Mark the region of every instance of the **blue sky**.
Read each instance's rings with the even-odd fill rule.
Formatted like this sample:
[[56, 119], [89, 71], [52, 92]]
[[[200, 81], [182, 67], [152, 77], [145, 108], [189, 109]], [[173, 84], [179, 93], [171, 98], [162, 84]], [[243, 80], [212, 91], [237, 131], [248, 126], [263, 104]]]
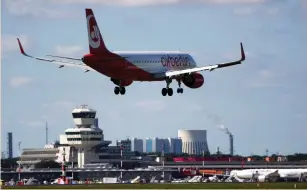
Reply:
[[[13, 131], [14, 147], [14, 154], [17, 154], [18, 141], [22, 141], [22, 148], [43, 147], [45, 143], [45, 121], [49, 126], [49, 140], [55, 140], [67, 128], [74, 126], [71, 115], [72, 109], [81, 104], [87, 104], [97, 110], [100, 126], [104, 131], [106, 139], [114, 141], [128, 137], [177, 137], [177, 129], [207, 129], [209, 151], [214, 152], [219, 145], [220, 150], [227, 153], [229, 149], [228, 136], [216, 126], [223, 124], [234, 134], [235, 153], [247, 155], [253, 154], [265, 154], [266, 147], [272, 153], [290, 154], [297, 152], [306, 152], [307, 122], [306, 84], [307, 74], [307, 2], [302, 0], [142, 0], [60, 0], [8, 0], [2, 2], [2, 109], [2, 149], [6, 149], [6, 132]], [[66, 68], [58, 69], [55, 65], [26, 58], [19, 53], [16, 37], [20, 38], [27, 53], [40, 56], [51, 54], [79, 57], [88, 52], [88, 46], [85, 15], [84, 8], [92, 8], [107, 46], [112, 50], [179, 50], [191, 52], [198, 64], [203, 66], [240, 58], [239, 43], [243, 42], [247, 58], [243, 65], [203, 73], [205, 78], [205, 84], [198, 90], [186, 88], [183, 94], [175, 94], [171, 97], [163, 97], [160, 90], [166, 85], [162, 82], [144, 83], [136, 82], [129, 86], [125, 96], [115, 96], [113, 92], [114, 84], [106, 77], [94, 72], [85, 73], [77, 68]], [[176, 89], [178, 84], [172, 83], [172, 87]]]

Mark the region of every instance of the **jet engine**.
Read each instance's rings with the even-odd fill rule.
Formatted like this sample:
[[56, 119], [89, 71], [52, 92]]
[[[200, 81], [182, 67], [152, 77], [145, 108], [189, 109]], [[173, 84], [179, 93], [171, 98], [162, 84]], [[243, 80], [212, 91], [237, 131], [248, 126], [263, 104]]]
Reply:
[[115, 79], [111, 78], [111, 81], [116, 85], [124, 87], [131, 85], [133, 82], [132, 80], [125, 80]]
[[192, 73], [192, 74], [184, 76], [182, 80], [182, 81], [187, 87], [192, 88], [200, 88], [204, 83], [204, 78], [201, 74], [197, 73]]

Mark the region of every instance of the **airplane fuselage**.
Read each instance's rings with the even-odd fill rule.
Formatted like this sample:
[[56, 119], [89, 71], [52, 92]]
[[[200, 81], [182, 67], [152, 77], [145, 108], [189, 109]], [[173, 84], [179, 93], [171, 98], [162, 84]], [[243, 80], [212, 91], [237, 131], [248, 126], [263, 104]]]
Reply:
[[[168, 72], [166, 71], [173, 71], [186, 69], [198, 67], [197, 66], [196, 62], [190, 54], [179, 52], [156, 52], [152, 51], [146, 52], [135, 52], [117, 51], [113, 51], [115, 52], [98, 55], [88, 54], [83, 57], [83, 62], [89, 66], [102, 74], [107, 76], [111, 78], [120, 79], [130, 80], [135, 81], [153, 81], [166, 80], [163, 78], [156, 78], [152, 75]], [[111, 57], [108, 59], [104, 59], [104, 57]]]

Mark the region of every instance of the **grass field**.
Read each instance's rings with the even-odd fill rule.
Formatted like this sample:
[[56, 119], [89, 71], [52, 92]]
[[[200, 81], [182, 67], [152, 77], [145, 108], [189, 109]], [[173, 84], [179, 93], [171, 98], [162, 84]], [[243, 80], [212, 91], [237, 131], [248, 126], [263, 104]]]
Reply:
[[101, 184], [79, 185], [52, 185], [44, 186], [46, 185], [32, 186], [23, 186], [7, 187], [4, 189], [258, 189], [294, 189], [295, 184], [297, 189], [307, 189], [307, 183], [263, 183], [259, 183], [259, 187], [257, 187], [257, 183], [200, 183], [198, 184], [194, 183], [189, 184]]

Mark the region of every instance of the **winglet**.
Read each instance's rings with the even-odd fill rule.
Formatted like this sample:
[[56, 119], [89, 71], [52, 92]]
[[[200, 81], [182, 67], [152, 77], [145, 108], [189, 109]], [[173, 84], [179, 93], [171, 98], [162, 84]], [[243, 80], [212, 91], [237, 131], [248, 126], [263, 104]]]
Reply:
[[240, 43], [241, 47], [241, 60], [239, 61], [244, 61], [245, 59], [245, 54], [242, 42]]
[[20, 50], [23, 55], [28, 56], [25, 52], [19, 39], [18, 37], [17, 39]]

